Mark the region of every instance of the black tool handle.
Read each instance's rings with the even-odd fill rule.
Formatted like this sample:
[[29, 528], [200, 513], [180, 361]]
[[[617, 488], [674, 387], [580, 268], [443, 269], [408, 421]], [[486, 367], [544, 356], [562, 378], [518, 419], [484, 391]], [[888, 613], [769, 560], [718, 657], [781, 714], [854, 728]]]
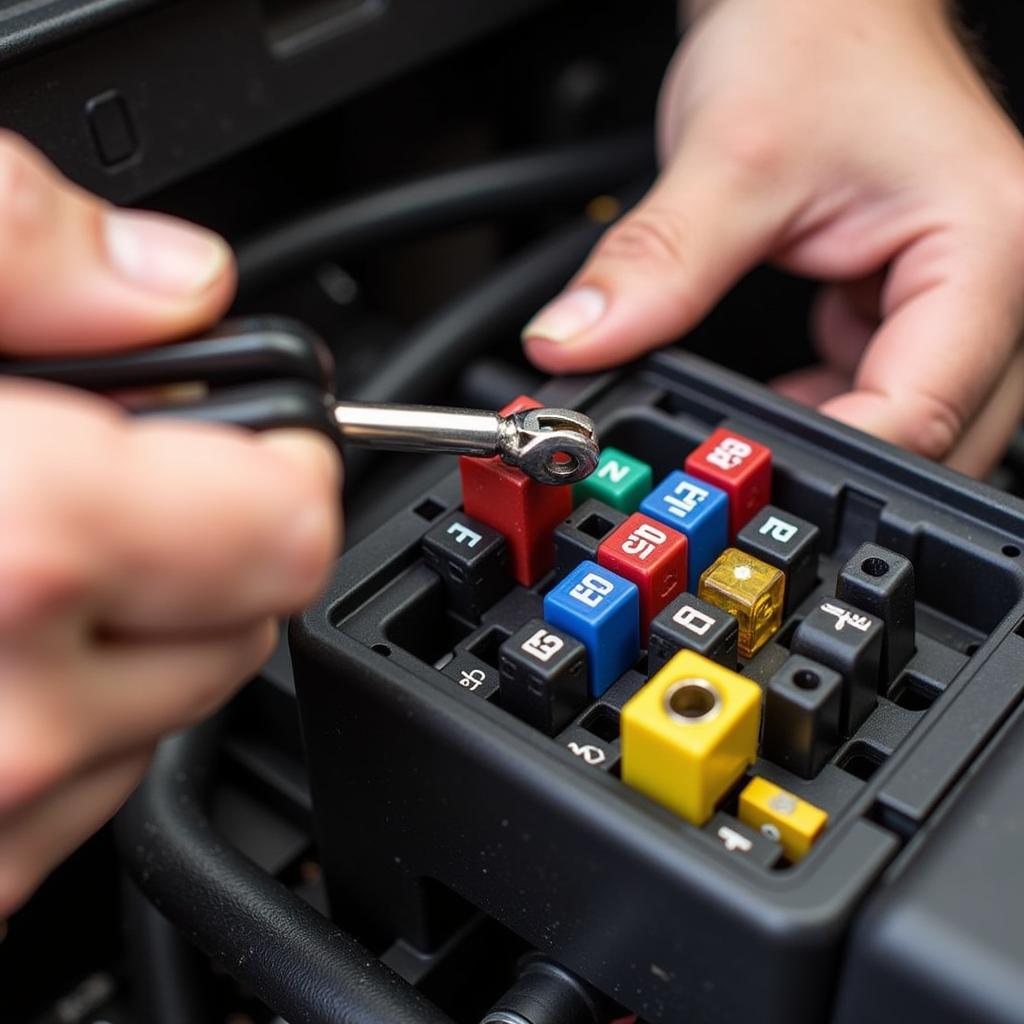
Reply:
[[281, 428], [303, 428], [318, 431], [340, 445], [340, 438], [332, 416], [333, 400], [319, 387], [307, 381], [279, 380], [222, 389], [196, 400], [147, 406], [135, 411], [137, 416], [149, 418], [157, 416], [234, 425], [258, 431]]
[[282, 317], [252, 317], [227, 320], [200, 338], [99, 356], [0, 361], [0, 374], [41, 379], [94, 391], [134, 389], [197, 381], [218, 387], [268, 380], [291, 379], [310, 382], [329, 392], [334, 388], [334, 360], [325, 342], [301, 323]]

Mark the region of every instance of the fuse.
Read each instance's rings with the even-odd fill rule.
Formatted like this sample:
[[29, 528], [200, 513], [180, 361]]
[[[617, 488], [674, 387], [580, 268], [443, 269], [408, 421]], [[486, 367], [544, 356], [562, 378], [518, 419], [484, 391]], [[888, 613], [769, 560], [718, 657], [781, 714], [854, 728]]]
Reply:
[[786, 858], [794, 863], [806, 855], [829, 820], [826, 812], [763, 778], [756, 777], [740, 792], [738, 816], [741, 821], [758, 829], [763, 835], [781, 842]]
[[641, 502], [640, 511], [684, 534], [688, 541], [688, 575], [686, 588], [695, 592], [701, 574], [716, 558], [728, 542], [728, 498], [723, 491], [679, 471], [673, 471]]
[[600, 501], [589, 499], [576, 507], [570, 515], [557, 526], [554, 532], [555, 558], [555, 572], [560, 577], [564, 576], [584, 560], [597, 561], [598, 546], [627, 519], [624, 514]]
[[728, 548], [701, 577], [697, 596], [735, 617], [739, 626], [738, 649], [741, 658], [750, 658], [781, 626], [785, 584], [784, 574], [772, 566], [737, 549]]
[[[553, 530], [572, 512], [572, 488], [568, 486], [552, 486], [539, 483], [519, 470], [505, 464], [499, 456], [488, 459], [462, 456], [460, 462], [464, 513], [504, 534], [509, 548], [511, 573], [523, 586], [530, 586], [551, 569], [554, 561]], [[504, 416], [519, 411], [541, 407], [540, 403], [526, 396], [521, 396], [499, 411]]]
[[839, 746], [844, 681], [838, 672], [799, 655], [792, 655], [770, 679], [765, 692], [764, 725], [761, 746], [762, 756], [806, 779], [815, 777]]
[[786, 576], [784, 615], [793, 609], [807, 596], [817, 583], [820, 530], [808, 521], [767, 504], [738, 532], [735, 546], [781, 570]]
[[648, 639], [648, 674], [652, 675], [681, 649], [692, 650], [730, 669], [737, 668], [737, 645], [738, 627], [735, 617], [685, 591], [658, 613], [652, 621]]
[[583, 646], [579, 641], [538, 619], [533, 619], [501, 645], [499, 652], [501, 705], [505, 710], [551, 736], [565, 727], [587, 702], [586, 654]]
[[720, 488], [729, 496], [729, 530], [730, 540], [771, 498], [771, 449], [729, 430], [720, 428], [713, 432], [708, 439], [688, 456], [685, 462], [686, 471], [692, 476]]
[[544, 596], [544, 620], [578, 638], [586, 648], [591, 696], [598, 697], [621, 675], [635, 663], [639, 655], [639, 592], [634, 584], [591, 561], [584, 561]]
[[428, 531], [423, 540], [423, 559], [440, 575], [452, 606], [456, 611], [477, 623], [482, 611], [493, 604], [510, 588], [512, 581], [508, 575], [506, 542], [501, 534], [461, 513], [456, 513], [446, 517]]
[[577, 505], [589, 499], [596, 499], [621, 512], [628, 514], [636, 511], [642, 499], [651, 489], [653, 481], [651, 466], [616, 448], [608, 446], [603, 449], [597, 469], [585, 480], [574, 486], [574, 497]]
[[634, 583], [639, 589], [641, 641], [646, 641], [649, 625], [653, 617], [684, 588], [687, 577], [687, 540], [684, 535], [640, 513], [634, 513], [603, 541], [598, 548], [598, 563]]
[[914, 652], [916, 640], [915, 581], [913, 565], [907, 558], [874, 543], [864, 543], [839, 572], [836, 587], [836, 597], [881, 619], [885, 626], [881, 644], [879, 689], [883, 692], [903, 668]]
[[699, 827], [710, 818], [720, 800], [756, 758], [762, 693], [755, 683], [689, 650], [676, 655], [623, 707], [621, 718], [622, 781]]
[[791, 641], [790, 650], [835, 670], [844, 680], [840, 725], [841, 735], [850, 737], [876, 707], [882, 636], [884, 629], [882, 621], [836, 598], [825, 601], [810, 612], [798, 626]]

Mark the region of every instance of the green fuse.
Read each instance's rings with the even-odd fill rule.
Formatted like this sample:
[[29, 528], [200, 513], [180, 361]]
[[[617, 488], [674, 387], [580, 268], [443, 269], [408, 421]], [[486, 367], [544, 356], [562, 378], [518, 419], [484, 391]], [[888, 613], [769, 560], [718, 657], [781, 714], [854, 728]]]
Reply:
[[574, 486], [574, 504], [578, 505], [592, 497], [624, 513], [630, 514], [636, 511], [641, 501], [653, 487], [652, 469], [649, 465], [622, 451], [608, 446], [602, 452], [598, 468], [588, 478]]

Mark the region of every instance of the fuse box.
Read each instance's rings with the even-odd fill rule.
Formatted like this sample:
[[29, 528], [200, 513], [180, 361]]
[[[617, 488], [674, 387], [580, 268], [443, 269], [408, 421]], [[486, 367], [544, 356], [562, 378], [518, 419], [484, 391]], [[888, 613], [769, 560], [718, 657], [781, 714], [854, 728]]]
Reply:
[[866, 900], [921, 842], [959, 779], [1019, 710], [1024, 675], [1024, 506], [985, 487], [817, 415], [695, 357], [667, 350], [621, 373], [552, 382], [530, 400], [582, 409], [596, 419], [605, 453], [598, 471], [574, 493], [535, 493], [506, 466], [475, 459], [344, 555], [322, 600], [293, 624], [292, 645], [322, 859], [332, 906], [361, 922], [365, 935], [435, 950], [470, 913], [483, 912], [579, 974], [645, 1021], [809, 1022], [827, 1020], [839, 991], [846, 942]]

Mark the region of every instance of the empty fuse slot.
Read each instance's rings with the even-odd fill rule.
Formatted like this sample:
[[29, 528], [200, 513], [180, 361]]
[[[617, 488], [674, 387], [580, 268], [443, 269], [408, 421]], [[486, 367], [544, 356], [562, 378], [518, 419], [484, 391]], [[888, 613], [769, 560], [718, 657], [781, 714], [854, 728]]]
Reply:
[[388, 645], [398, 647], [429, 665], [434, 665], [455, 648], [471, 631], [471, 627], [448, 610], [441, 581], [437, 575], [422, 565], [417, 565], [402, 574], [357, 613], [344, 621], [342, 628], [382, 654]]
[[862, 741], [854, 741], [847, 746], [841, 755], [837, 763], [842, 770], [865, 782], [871, 779], [887, 758], [886, 754], [870, 744]]
[[890, 694], [890, 699], [901, 708], [914, 712], [922, 712], [927, 710], [935, 701], [942, 691], [924, 679], [911, 672], [907, 672], [898, 678]]
[[620, 732], [619, 715], [611, 708], [602, 704], [597, 704], [580, 720], [581, 727], [599, 738], [611, 743], [618, 739]]

